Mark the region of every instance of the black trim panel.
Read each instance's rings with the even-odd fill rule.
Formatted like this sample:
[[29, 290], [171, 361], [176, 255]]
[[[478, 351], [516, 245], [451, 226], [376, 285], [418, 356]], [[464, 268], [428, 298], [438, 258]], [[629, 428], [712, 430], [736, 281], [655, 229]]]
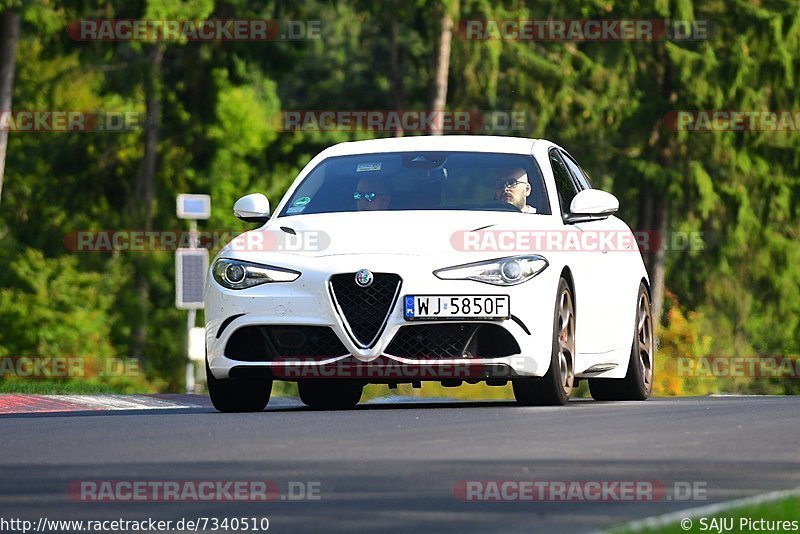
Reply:
[[234, 315], [225, 319], [222, 323], [216, 335], [216, 339], [220, 338], [224, 330], [236, 319], [245, 315], [244, 313], [240, 314]]
[[531, 335], [530, 331], [527, 327], [517, 316], [513, 315], [511, 315], [511, 319], [523, 329], [527, 335]]

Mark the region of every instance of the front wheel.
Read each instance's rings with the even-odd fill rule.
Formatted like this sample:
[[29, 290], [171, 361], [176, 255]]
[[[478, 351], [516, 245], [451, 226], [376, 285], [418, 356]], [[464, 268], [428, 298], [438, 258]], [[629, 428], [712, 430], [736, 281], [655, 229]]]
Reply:
[[236, 412], [259, 412], [265, 408], [270, 398], [272, 385], [272, 379], [217, 379], [212, 373], [206, 360], [206, 374], [209, 393], [212, 404], [218, 411], [227, 413]]
[[637, 303], [635, 333], [632, 345], [626, 376], [622, 379], [588, 379], [591, 396], [596, 400], [603, 401], [617, 400], [621, 401], [630, 400], [645, 400], [652, 394], [655, 345], [655, 339], [650, 298], [646, 286], [641, 282], [637, 299]]
[[517, 402], [523, 405], [564, 405], [568, 400], [574, 385], [575, 326], [574, 300], [569, 285], [562, 277], [559, 281], [554, 312], [553, 337], [550, 368], [542, 379], [530, 378], [517, 379], [513, 381], [513, 390]]

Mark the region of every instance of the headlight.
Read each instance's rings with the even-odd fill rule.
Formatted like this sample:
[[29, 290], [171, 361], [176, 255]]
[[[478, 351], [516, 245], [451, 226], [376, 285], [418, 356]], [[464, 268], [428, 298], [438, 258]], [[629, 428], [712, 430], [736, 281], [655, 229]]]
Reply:
[[432, 273], [440, 279], [451, 280], [470, 280], [503, 286], [517, 285], [530, 279], [542, 272], [549, 264], [544, 257], [536, 255], [503, 258], [461, 265], [437, 270]]
[[220, 258], [215, 262], [212, 270], [213, 276], [217, 283], [228, 289], [243, 289], [266, 283], [277, 282], [290, 282], [295, 280], [300, 276], [300, 272], [282, 268], [257, 264], [248, 262], [225, 258]]

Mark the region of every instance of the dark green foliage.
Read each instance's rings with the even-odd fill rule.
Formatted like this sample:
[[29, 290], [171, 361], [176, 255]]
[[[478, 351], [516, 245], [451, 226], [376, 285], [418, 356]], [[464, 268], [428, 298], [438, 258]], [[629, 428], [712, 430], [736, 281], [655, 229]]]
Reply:
[[[524, 111], [530, 120], [526, 130], [510, 134], [553, 139], [573, 152], [599, 185], [620, 197], [621, 215], [633, 225], [652, 231], [640, 219], [642, 199], [665, 199], [668, 231], [703, 231], [705, 250], [670, 251], [666, 257], [667, 304], [693, 313], [699, 333], [710, 335], [713, 354], [800, 354], [800, 218], [800, 132], [673, 132], [664, 127], [664, 114], [678, 109], [800, 110], [800, 19], [792, 3], [706, 0], [660, 0], [655, 2], [579, 1], [512, 2], [503, 7], [484, 0], [388, 2], [306, 0], [289, 4], [248, 0], [174, 2], [3, 2], [0, 6], [18, 5], [23, 18], [12, 107], [19, 110], [145, 111], [146, 84], [153, 82], [162, 102], [152, 226], [158, 230], [186, 229], [174, 214], [174, 195], [183, 192], [211, 193], [214, 214], [200, 229], [243, 231], [249, 227], [230, 216], [232, 203], [243, 194], [261, 190], [275, 204], [298, 171], [321, 149], [340, 141], [392, 134], [368, 132], [279, 132], [274, 118], [282, 110], [429, 108], [441, 9], [449, 9], [458, 19], [695, 19], [713, 22], [709, 40], [685, 42], [606, 42], [582, 43], [453, 39], [447, 109]], [[147, 323], [144, 368], [150, 380], [173, 392], [182, 388], [185, 313], [174, 310], [173, 253], [72, 253], [63, 243], [68, 232], [141, 228], [143, 206], [137, 204], [137, 181], [145, 150], [143, 130], [121, 133], [11, 133], [0, 215], [0, 355], [79, 354], [97, 358], [126, 357], [133, 351], [135, 323]], [[297, 42], [145, 43], [76, 42], [68, 38], [65, 25], [80, 18], [225, 18], [320, 19], [323, 39]], [[160, 76], [154, 83], [147, 57], [153, 46], [165, 47]], [[144, 309], [136, 287], [135, 273], [145, 272], [149, 285]], [[762, 383], [758, 391], [793, 391], [793, 383]], [[397, 30], [397, 80], [391, 61], [393, 23]]]

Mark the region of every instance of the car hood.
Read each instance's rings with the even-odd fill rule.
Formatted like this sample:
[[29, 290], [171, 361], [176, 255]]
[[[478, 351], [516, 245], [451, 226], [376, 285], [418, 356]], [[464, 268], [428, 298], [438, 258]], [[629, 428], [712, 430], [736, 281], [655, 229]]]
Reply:
[[476, 232], [523, 231], [538, 231], [564, 228], [558, 218], [545, 215], [487, 211], [399, 211], [395, 212], [355, 212], [308, 215], [276, 218], [261, 228], [242, 234], [223, 249], [222, 254], [257, 261], [276, 254], [288, 254], [311, 257], [365, 254], [385, 254], [419, 256], [463, 255], [466, 262], [483, 256], [492, 257], [503, 256], [495, 250], [486, 252], [474, 247], [465, 250], [464, 243], [465, 234]]

